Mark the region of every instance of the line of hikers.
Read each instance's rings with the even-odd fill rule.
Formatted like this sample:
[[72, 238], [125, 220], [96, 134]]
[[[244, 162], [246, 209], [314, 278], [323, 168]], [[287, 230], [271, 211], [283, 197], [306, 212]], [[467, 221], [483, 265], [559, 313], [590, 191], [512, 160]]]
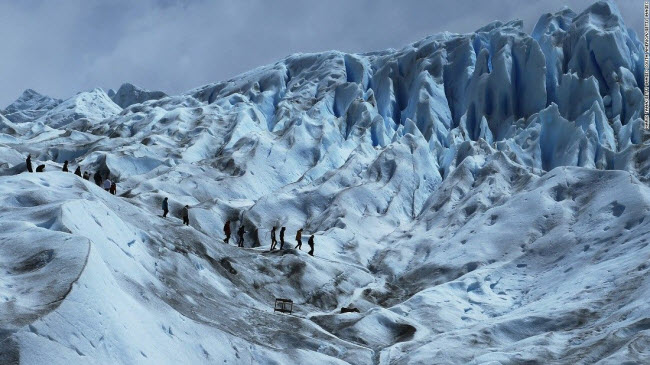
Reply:
[[[105, 179], [102, 178], [99, 172], [94, 174], [94, 182], [112, 195], [116, 195], [117, 188], [116, 183], [110, 180], [108, 174], [107, 174]], [[74, 172], [75, 175], [81, 177], [85, 180], [90, 180], [90, 174], [86, 171], [82, 174], [80, 165], [79, 167], [78, 165]], [[31, 160], [31, 154], [28, 154], [26, 161], [26, 167], [27, 171], [31, 173], [34, 172]], [[69, 167], [68, 169], [69, 162], [65, 159], [62, 169], [63, 172], [69, 172]], [[36, 172], [44, 172], [45, 167], [44, 163], [36, 167]]]
[[[103, 180], [99, 172], [94, 174], [94, 181], [98, 186], [102, 187], [112, 195], [116, 195], [116, 183], [111, 181], [108, 175]], [[184, 224], [189, 226], [189, 205], [185, 205], [182, 209], [181, 214], [182, 220]], [[237, 230], [238, 240], [238, 247], [244, 247], [244, 236], [245, 230], [243, 225]], [[276, 233], [277, 227], [273, 226], [271, 233], [271, 251], [277, 249], [277, 244]], [[226, 236], [224, 241], [227, 245], [231, 236], [230, 223], [230, 219], [225, 224], [223, 230]], [[300, 228], [297, 232], [295, 237], [297, 244], [294, 248], [301, 250], [302, 246], [302, 234], [303, 228]], [[87, 171], [82, 174], [80, 165], [74, 170], [74, 174], [81, 177], [86, 180], [90, 180], [90, 176]], [[163, 218], [166, 218], [169, 211], [168, 197], [165, 197], [162, 203]], [[308, 254], [313, 256], [314, 252], [314, 235], [312, 234], [308, 240], [308, 244], [310, 247]], [[29, 173], [33, 172], [33, 168], [31, 160], [31, 153], [26, 157], [26, 168]], [[280, 250], [284, 249], [284, 238], [286, 227], [281, 227], [280, 234]], [[63, 172], [69, 172], [69, 162], [65, 159], [62, 169]], [[45, 164], [37, 166], [36, 172], [44, 172]]]
[[[245, 230], [244, 225], [241, 225], [237, 231], [238, 240], [236, 245], [239, 247], [244, 247], [244, 238]], [[227, 220], [224, 225], [223, 230], [225, 237], [224, 242], [228, 245], [231, 235], [230, 220]], [[184, 224], [189, 226], [189, 205], [185, 205], [182, 209], [181, 216]], [[277, 244], [276, 233], [277, 227], [273, 225], [271, 232], [271, 251], [277, 249]], [[302, 236], [303, 228], [300, 228], [297, 232], [295, 237], [297, 244], [294, 248], [301, 250], [302, 246]], [[163, 218], [166, 218], [169, 211], [168, 197], [165, 197], [162, 202]], [[284, 241], [286, 227], [281, 227], [279, 236], [280, 238], [280, 250], [284, 249], [285, 239]], [[315, 245], [313, 233], [308, 240], [308, 244], [310, 247], [308, 254], [312, 256], [314, 255], [314, 247]]]
[[[244, 225], [239, 227], [237, 232], [238, 240], [238, 247], [244, 247], [244, 236], [245, 230]], [[227, 220], [224, 225], [223, 229], [225, 236], [224, 242], [228, 244], [230, 239], [231, 233], [230, 224], [230, 220]], [[277, 242], [276, 236], [277, 226], [273, 226], [271, 230], [271, 251], [277, 249]], [[300, 250], [302, 247], [302, 236], [303, 228], [300, 228], [297, 232], [295, 237], [297, 244], [294, 248]], [[280, 238], [280, 250], [284, 249], [285, 239], [284, 240], [285, 235], [286, 227], [281, 227], [279, 236]], [[313, 256], [314, 252], [314, 235], [312, 234], [308, 240], [308, 245], [310, 246], [309, 255]]]
[[[189, 205], [186, 205], [182, 208], [181, 215], [183, 221], [183, 224], [188, 225], [189, 225]], [[163, 213], [162, 218], [166, 218], [169, 212], [168, 197], [163, 198], [162, 207]]]

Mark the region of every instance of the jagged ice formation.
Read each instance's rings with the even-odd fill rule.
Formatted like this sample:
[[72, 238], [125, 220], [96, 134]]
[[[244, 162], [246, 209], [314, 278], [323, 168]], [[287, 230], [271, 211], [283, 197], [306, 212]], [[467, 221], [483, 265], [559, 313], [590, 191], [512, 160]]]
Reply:
[[[0, 114], [0, 198], [2, 202], [0, 242], [0, 360], [27, 363], [348, 363], [359, 364], [450, 363], [603, 363], [644, 362], [650, 355], [649, 280], [650, 134], [642, 129], [642, 47], [635, 33], [627, 29], [613, 2], [597, 2], [578, 15], [568, 9], [542, 16], [529, 36], [519, 21], [490, 23], [471, 34], [440, 33], [399, 49], [355, 55], [339, 52], [298, 54], [230, 79], [171, 96], [125, 84], [116, 93], [96, 89], [59, 101], [29, 90]], [[316, 257], [292, 249], [267, 253], [271, 226], [286, 225], [288, 247], [298, 227], [316, 236]], [[75, 175], [58, 172], [64, 159], [85, 171], [105, 173], [118, 182], [117, 198]], [[244, 223], [246, 250], [222, 244], [224, 220], [233, 220], [233, 232]], [[172, 216], [189, 203], [191, 227], [183, 227], [176, 218], [161, 219], [160, 202], [168, 195]], [[271, 313], [275, 297], [293, 298], [297, 311], [295, 317]], [[47, 166], [44, 174], [23, 174], [26, 153]], [[341, 306], [357, 306], [361, 313], [339, 314]]]

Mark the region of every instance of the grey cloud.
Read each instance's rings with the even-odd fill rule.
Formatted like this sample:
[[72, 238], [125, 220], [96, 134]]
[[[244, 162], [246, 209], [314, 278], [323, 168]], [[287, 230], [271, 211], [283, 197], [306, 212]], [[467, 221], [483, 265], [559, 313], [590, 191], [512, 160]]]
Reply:
[[[277, 60], [295, 52], [313, 52], [334, 49], [350, 52], [361, 52], [400, 47], [431, 34], [443, 31], [470, 32], [494, 20], [522, 19], [529, 32], [541, 14], [559, 10], [566, 5], [579, 12], [593, 2], [588, 0], [565, 0], [525, 1], [518, 0], [452, 1], [389, 0], [275, 1], [176, 1], [172, 0], [110, 1], [46, 1], [0, 2], [0, 34], [4, 35], [0, 57], [0, 106], [6, 106], [28, 87], [54, 97], [65, 98], [76, 92], [96, 87], [117, 88], [123, 82], [130, 82], [146, 88], [160, 90], [173, 94], [208, 83], [226, 79], [245, 71]], [[627, 24], [640, 35], [642, 27], [642, 2], [618, 0], [618, 5]]]

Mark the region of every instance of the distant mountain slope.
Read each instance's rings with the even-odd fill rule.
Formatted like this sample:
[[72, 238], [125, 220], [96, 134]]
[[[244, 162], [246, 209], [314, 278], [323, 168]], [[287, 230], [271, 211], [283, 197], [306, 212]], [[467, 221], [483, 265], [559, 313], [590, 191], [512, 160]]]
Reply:
[[109, 95], [112, 100], [123, 109], [133, 104], [138, 104], [144, 102], [148, 100], [155, 100], [160, 99], [168, 95], [160, 91], [151, 91], [140, 88], [129, 83], [124, 83], [118, 90], [114, 95]]
[[54, 108], [61, 103], [61, 100], [42, 95], [31, 89], [29, 89], [24, 91], [22, 95], [14, 102], [7, 107], [3, 112], [8, 119], [17, 123], [31, 121], [38, 119], [48, 111]]

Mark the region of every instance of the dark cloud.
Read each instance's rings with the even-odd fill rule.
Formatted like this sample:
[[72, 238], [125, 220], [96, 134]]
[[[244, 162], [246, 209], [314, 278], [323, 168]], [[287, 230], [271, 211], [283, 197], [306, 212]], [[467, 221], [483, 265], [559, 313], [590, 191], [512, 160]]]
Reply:
[[[226, 79], [252, 68], [269, 63], [295, 52], [314, 52], [333, 49], [351, 52], [360, 52], [400, 47], [431, 34], [443, 31], [470, 32], [494, 20], [522, 19], [529, 32], [541, 14], [559, 10], [566, 5], [578, 13], [594, 1], [587, 0], [556, 0], [534, 1], [510, 0], [434, 0], [361, 0], [357, 1], [343, 0], [317, 1], [313, 0], [258, 0], [224, 1], [124, 0], [106, 1], [90, 0], [46, 1], [26, 0], [18, 2], [0, 1], [0, 33], [4, 36], [0, 56], [0, 105], [6, 106], [28, 87], [55, 97], [65, 98], [79, 91], [96, 87], [115, 88], [127, 81], [147, 88], [176, 93], [208, 83]], [[641, 1], [616, 0], [627, 24], [641, 36], [643, 6]]]

